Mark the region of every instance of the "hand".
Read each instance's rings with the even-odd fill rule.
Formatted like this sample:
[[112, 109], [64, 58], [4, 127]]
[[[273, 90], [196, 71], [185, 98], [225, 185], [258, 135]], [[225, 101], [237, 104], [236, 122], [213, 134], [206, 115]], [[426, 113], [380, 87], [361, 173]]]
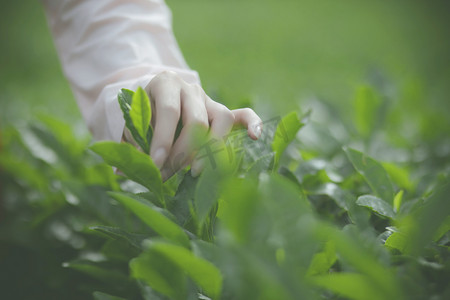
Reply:
[[[187, 83], [174, 72], [164, 71], [153, 78], [145, 89], [150, 96], [152, 109], [152, 124], [154, 132], [150, 151], [150, 155], [157, 167], [161, 169], [161, 173], [164, 181], [175, 173], [175, 172], [191, 163], [195, 155], [195, 151], [190, 142], [190, 138], [193, 128], [200, 126], [209, 131], [213, 137], [222, 138], [229, 133], [235, 124], [240, 124], [246, 127], [249, 136], [255, 140], [260, 137], [262, 128], [262, 121], [252, 109], [248, 108], [230, 110], [225, 106], [212, 100], [199, 85]], [[198, 175], [203, 167], [201, 161], [195, 160], [191, 166], [191, 171], [194, 176]], [[174, 141], [175, 132], [180, 118], [183, 126], [178, 138]]]

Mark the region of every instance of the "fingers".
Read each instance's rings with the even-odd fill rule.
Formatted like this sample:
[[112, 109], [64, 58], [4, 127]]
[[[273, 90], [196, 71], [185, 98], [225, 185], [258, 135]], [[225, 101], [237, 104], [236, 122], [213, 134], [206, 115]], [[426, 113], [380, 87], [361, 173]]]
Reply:
[[211, 135], [216, 138], [221, 139], [230, 132], [235, 122], [235, 117], [233, 113], [225, 106], [219, 103], [214, 101], [207, 97], [206, 102], [206, 108], [208, 115], [210, 123], [210, 127]]
[[247, 128], [248, 135], [254, 140], [256, 140], [261, 136], [263, 123], [261, 119], [259, 117], [252, 109], [248, 108], [244, 108], [240, 109], [232, 110], [233, 115], [234, 113], [235, 120], [235, 124], [240, 124]]
[[153, 105], [155, 123], [154, 128], [154, 133], [151, 144], [150, 155], [158, 168], [161, 168], [170, 154], [177, 125], [181, 114], [180, 91], [180, 84], [173, 77], [170, 73], [161, 73], [151, 81], [148, 87], [150, 96]]
[[194, 145], [193, 138], [195, 139], [197, 134], [201, 134], [202, 136], [206, 136], [209, 127], [208, 116], [205, 105], [205, 94], [199, 85], [184, 85], [180, 94], [183, 128], [180, 134], [172, 148], [170, 155], [162, 170], [163, 177], [167, 176], [169, 177], [178, 170], [189, 164], [194, 155], [195, 149], [198, 145]]
[[[227, 107], [210, 99], [199, 85], [192, 85], [185, 83], [175, 72], [162, 72], [153, 78], [146, 88], [152, 103], [152, 124], [154, 130], [150, 154], [156, 166], [161, 169], [161, 173], [164, 180], [168, 178], [180, 169], [188, 165], [192, 160], [200, 144], [194, 145], [192, 138], [196, 136], [194, 133], [200, 128], [205, 138], [208, 130], [214, 138], [221, 139], [230, 132], [234, 124], [240, 124], [246, 127], [249, 136], [255, 140], [260, 137], [262, 128], [262, 121], [254, 111], [248, 108], [230, 111]], [[193, 175], [197, 175], [203, 168], [203, 161], [193, 161], [191, 170]], [[174, 137], [180, 117], [183, 123], [183, 127], [179, 136], [174, 144]]]
[[[206, 99], [205, 102], [209, 120], [210, 124], [210, 134], [212, 137], [220, 140], [230, 132], [233, 126], [235, 119], [234, 115], [228, 108], [221, 104], [212, 100], [207, 96], [205, 95]], [[191, 172], [192, 176], [196, 177], [200, 174], [204, 167], [205, 159], [195, 159], [191, 165]]]

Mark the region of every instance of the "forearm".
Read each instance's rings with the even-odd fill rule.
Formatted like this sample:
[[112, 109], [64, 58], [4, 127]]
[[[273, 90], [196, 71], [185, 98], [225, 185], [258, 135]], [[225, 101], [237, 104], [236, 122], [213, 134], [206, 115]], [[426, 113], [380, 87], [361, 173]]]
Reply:
[[42, 0], [64, 73], [68, 79], [83, 116], [96, 140], [109, 139], [119, 141], [122, 136], [124, 125], [121, 112], [116, 99], [118, 91], [122, 88], [136, 89], [139, 85], [145, 87], [155, 75], [165, 70], [173, 70], [189, 83], [199, 83], [198, 73], [189, 69], [183, 58], [172, 32], [170, 11], [163, 1], [145, 0], [124, 1], [114, 0]]

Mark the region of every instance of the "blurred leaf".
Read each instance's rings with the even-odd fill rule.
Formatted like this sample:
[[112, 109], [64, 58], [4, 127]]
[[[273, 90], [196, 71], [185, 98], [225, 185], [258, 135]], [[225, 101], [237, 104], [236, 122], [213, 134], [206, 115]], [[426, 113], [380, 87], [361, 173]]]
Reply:
[[247, 172], [250, 173], [254, 173], [259, 174], [259, 173], [271, 170], [273, 168], [274, 158], [274, 153], [269, 153], [261, 156], [255, 161], [250, 165]]
[[232, 178], [222, 184], [224, 185], [222, 197], [225, 204], [221, 204], [221, 211], [220, 215], [223, 222], [233, 235], [237, 242], [241, 243], [245, 243], [251, 240], [252, 236], [251, 235], [254, 225], [255, 227], [253, 216], [257, 213], [259, 192], [254, 181], [249, 179], [245, 180], [236, 178]]
[[113, 190], [119, 190], [119, 184], [117, 183], [117, 179], [112, 168], [104, 163], [96, 164], [92, 166], [87, 166], [84, 168], [86, 184], [93, 185], [98, 185], [109, 188]]
[[421, 255], [429, 244], [448, 227], [447, 221], [450, 214], [450, 201], [448, 201], [448, 195], [450, 195], [450, 184], [447, 183], [437, 187], [431, 196], [421, 205], [417, 206], [415, 210], [410, 214], [402, 219], [399, 226], [399, 232], [391, 235], [386, 241], [386, 245], [396, 248], [405, 253], [415, 256]]
[[394, 299], [392, 298], [386, 298], [390, 295], [386, 295], [383, 290], [379, 289], [373, 282], [371, 278], [361, 274], [351, 273], [333, 273], [328, 275], [311, 277], [311, 281], [315, 284], [349, 299], [362, 300]]
[[196, 256], [190, 251], [183, 247], [171, 244], [159, 242], [146, 242], [146, 246], [153, 251], [157, 252], [161, 255], [164, 256], [176, 265], [199, 285], [207, 295], [214, 299], [219, 298], [221, 292], [222, 282], [222, 276], [219, 270], [213, 264], [208, 261]]
[[220, 183], [223, 176], [220, 171], [216, 169], [206, 168], [203, 172], [200, 177], [196, 186], [194, 201], [197, 212], [197, 217], [200, 224], [202, 224], [205, 220], [213, 206], [216, 204], [219, 197], [219, 193]]
[[309, 175], [316, 175], [319, 171], [324, 169], [327, 163], [325, 160], [316, 159], [312, 159], [301, 163], [295, 171], [295, 175], [299, 181], [299, 182], [303, 182], [304, 178], [308, 176]]
[[402, 168], [397, 165], [396, 164], [383, 162], [382, 165], [394, 183], [395, 183], [400, 187], [405, 189], [408, 191], [412, 192], [414, 189], [414, 184], [410, 181], [409, 176], [409, 172], [404, 168]]
[[377, 197], [370, 195], [365, 195], [358, 197], [356, 203], [361, 206], [364, 206], [369, 208], [373, 211], [382, 216], [387, 217], [391, 219], [395, 219], [395, 214], [392, 208], [388, 203]]
[[115, 199], [131, 210], [135, 214], [145, 223], [156, 232], [169, 240], [189, 248], [189, 240], [182, 228], [165, 216], [163, 209], [157, 207], [150, 203], [151, 202], [144, 203], [136, 198], [124, 193], [114, 192], [108, 193]]
[[139, 183], [144, 186], [157, 195], [163, 205], [163, 196], [162, 181], [160, 172], [151, 159], [149, 155], [142, 153], [130, 144], [124, 143], [119, 143], [108, 141], [104, 141], [102, 142], [98, 142], [91, 146], [90, 149], [101, 156], [107, 163], [118, 168], [121, 171], [130, 179]]
[[130, 265], [131, 273], [134, 278], [142, 279], [154, 290], [172, 299], [178, 300], [182, 300], [186, 299], [187, 287], [187, 281], [184, 272], [171, 260], [161, 253], [157, 251], [146, 250], [136, 258], [130, 261]]
[[105, 283], [112, 286], [116, 285], [120, 286], [124, 284], [129, 282], [128, 276], [116, 270], [106, 268], [102, 267], [98, 264], [92, 262], [86, 261], [74, 261], [72, 262], [64, 263], [62, 266], [71, 268], [87, 274], [92, 277]]
[[194, 201], [196, 187], [198, 183], [198, 178], [193, 178], [190, 172], [185, 175], [183, 179], [179, 185], [175, 195], [173, 199], [168, 203], [168, 208], [175, 217], [179, 225], [184, 227], [188, 223], [192, 220], [191, 205]]
[[403, 196], [403, 190], [401, 190], [395, 195], [393, 203], [394, 212], [399, 212], [401, 207]]
[[274, 161], [275, 163], [275, 169], [279, 168], [278, 167], [279, 160], [282, 154], [286, 148], [292, 141], [295, 137], [298, 131], [304, 124], [300, 120], [296, 112], [291, 112], [282, 118], [279, 123], [276, 130], [272, 144], [272, 148], [275, 153]]
[[149, 144], [147, 141], [147, 133], [150, 125], [151, 117], [151, 112], [150, 101], [146, 92], [140, 86], [132, 96], [131, 108], [129, 114], [135, 128], [144, 142], [144, 147], [143, 149], [145, 153], [149, 153]]
[[114, 262], [127, 263], [133, 258], [139, 255], [141, 251], [137, 248], [133, 246], [129, 243], [123, 240], [115, 239], [111, 239], [106, 241], [103, 245], [101, 249], [101, 254], [109, 261]]
[[445, 221], [442, 222], [438, 229], [433, 237], [433, 241], [437, 241], [442, 238], [443, 235], [447, 233], [450, 229], [450, 215], [446, 217]]
[[381, 103], [381, 101], [375, 93], [374, 90], [367, 86], [361, 86], [357, 91], [357, 92], [354, 104], [355, 106], [355, 122], [358, 130], [360, 134], [366, 138], [370, 137], [369, 136], [375, 128], [377, 120], [379, 107]]
[[385, 243], [386, 246], [399, 250], [401, 253], [405, 253], [407, 245], [407, 241], [408, 237], [404, 234], [400, 232], [394, 232], [388, 237]]
[[332, 266], [336, 262], [337, 258], [334, 245], [330, 241], [325, 244], [324, 250], [320, 252], [315, 254], [311, 261], [310, 265], [307, 272], [307, 276], [311, 276], [323, 274], [327, 273]]
[[48, 183], [47, 178], [45, 178], [40, 170], [36, 170], [31, 164], [24, 160], [14, 156], [15, 155], [5, 152], [0, 152], [0, 165], [3, 170], [8, 172], [16, 178], [24, 181], [32, 187], [40, 191], [44, 190], [48, 187]]
[[75, 135], [73, 128], [73, 125], [67, 123], [53, 116], [45, 114], [47, 115], [40, 115], [39, 119], [45, 126], [55, 137], [60, 143], [64, 145], [67, 150], [70, 151], [71, 155], [74, 157], [80, 156], [85, 150], [88, 144], [89, 140], [89, 136], [81, 138]]
[[115, 227], [103, 226], [97, 225], [99, 226], [91, 226], [89, 229], [97, 231], [102, 233], [114, 239], [119, 239], [125, 241], [138, 249], [142, 249], [142, 245], [141, 245], [143, 240], [149, 236], [140, 234], [142, 235], [130, 233], [120, 228]]
[[93, 293], [94, 300], [125, 300], [127, 299], [123, 298], [115, 296], [110, 295], [102, 292], [97, 291]]
[[[32, 155], [36, 158], [41, 160], [50, 165], [55, 165], [60, 162], [61, 158], [63, 158], [63, 162], [72, 158], [68, 155], [64, 149], [54, 137], [51, 133], [37, 124], [34, 126], [29, 128], [21, 129], [20, 132], [21, 138], [23, 142]], [[67, 163], [71, 163], [68, 160]]]
[[[311, 206], [305, 195], [289, 180], [277, 174], [272, 174], [260, 178], [260, 183], [259, 190], [263, 197], [259, 197], [256, 193], [252, 197], [258, 197], [255, 201], [260, 201], [255, 205], [263, 205], [267, 210], [273, 221], [271, 230], [281, 235], [291, 233], [295, 223], [299, 221], [301, 215], [311, 213]], [[285, 236], [286, 242], [290, 242], [287, 236]], [[277, 202], [273, 200], [277, 198]], [[275, 231], [279, 229], [279, 233]]]
[[355, 168], [365, 179], [375, 194], [388, 203], [393, 203], [394, 191], [391, 182], [386, 172], [380, 163], [368, 156], [360, 152], [350, 148], [343, 149], [344, 150], [348, 158]]
[[299, 139], [303, 145], [302, 149], [300, 149], [302, 156], [306, 159], [311, 159], [320, 156], [328, 157], [332, 157], [338, 151], [342, 148], [342, 141], [340, 141], [334, 133], [330, 131], [329, 124], [314, 121], [310, 121], [298, 134]]
[[167, 298], [162, 294], [153, 289], [147, 284], [142, 280], [138, 279], [137, 282], [143, 300], [166, 300]]
[[346, 210], [348, 210], [355, 201], [356, 198], [349, 192], [340, 188], [339, 186], [333, 183], [326, 183], [321, 185], [316, 189], [309, 192], [313, 194], [326, 195], [328, 196], [335, 201], [338, 206]]
[[[381, 264], [372, 252], [368, 251], [368, 243], [363, 244], [359, 241], [354, 236], [327, 225], [318, 223], [315, 229], [315, 235], [320, 238], [331, 241], [335, 245], [338, 256], [343, 260], [351, 264], [355, 269], [368, 278], [372, 288], [382, 291], [383, 297], [376, 299], [402, 299], [402, 292], [392, 270], [387, 269], [385, 265]], [[326, 282], [325, 278], [324, 285]], [[349, 288], [354, 288], [353, 286]]]

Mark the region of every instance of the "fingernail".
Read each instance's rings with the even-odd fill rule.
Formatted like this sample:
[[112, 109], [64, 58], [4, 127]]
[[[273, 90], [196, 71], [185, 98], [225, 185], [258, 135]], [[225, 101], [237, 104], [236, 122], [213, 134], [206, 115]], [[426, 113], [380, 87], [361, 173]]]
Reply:
[[202, 161], [196, 160], [191, 165], [191, 174], [194, 178], [195, 177], [199, 176], [201, 172], [203, 169], [203, 165]]
[[262, 133], [262, 129], [261, 125], [257, 124], [256, 124], [254, 128], [254, 132], [255, 136], [257, 139], [260, 138], [260, 137]]
[[158, 168], [160, 169], [163, 165], [167, 155], [165, 149], [163, 148], [158, 148], [152, 156], [153, 161]]

